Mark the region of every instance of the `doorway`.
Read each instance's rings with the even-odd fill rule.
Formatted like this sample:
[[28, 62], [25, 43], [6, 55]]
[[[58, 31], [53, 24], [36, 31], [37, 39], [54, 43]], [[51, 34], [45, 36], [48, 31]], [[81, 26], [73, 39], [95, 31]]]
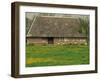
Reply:
[[48, 39], [48, 44], [54, 44], [54, 39], [55, 38], [51, 37], [46, 38]]

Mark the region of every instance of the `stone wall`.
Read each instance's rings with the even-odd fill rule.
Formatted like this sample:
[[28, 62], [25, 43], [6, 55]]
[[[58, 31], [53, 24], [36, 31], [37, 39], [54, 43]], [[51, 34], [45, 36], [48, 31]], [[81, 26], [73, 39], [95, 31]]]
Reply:
[[[86, 46], [87, 43], [86, 38], [82, 39], [83, 38], [54, 38], [54, 44], [85, 44]], [[46, 38], [27, 38], [27, 42], [26, 40], [27, 44], [48, 44], [48, 39]]]
[[86, 39], [83, 39], [79, 38], [81, 39], [77, 38], [70, 38], [72, 39], [68, 38], [55, 38], [54, 40], [54, 44], [87, 44], [87, 43]]

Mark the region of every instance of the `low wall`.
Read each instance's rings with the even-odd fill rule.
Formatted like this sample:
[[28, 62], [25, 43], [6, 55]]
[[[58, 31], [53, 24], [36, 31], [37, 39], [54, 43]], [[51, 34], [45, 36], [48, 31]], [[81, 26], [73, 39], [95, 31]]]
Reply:
[[38, 38], [27, 38], [27, 42], [26, 40], [27, 44], [48, 44], [47, 40], [46, 39]]
[[[86, 38], [83, 39], [79, 38], [54, 38], [54, 44], [87, 44], [87, 42]], [[48, 39], [46, 38], [27, 38], [27, 42], [26, 40], [27, 44], [48, 44]]]
[[54, 41], [55, 44], [87, 44], [87, 43], [86, 39], [81, 39], [77, 38], [79, 39], [75, 38], [76, 39], [70, 38], [72, 39], [68, 38], [55, 38]]

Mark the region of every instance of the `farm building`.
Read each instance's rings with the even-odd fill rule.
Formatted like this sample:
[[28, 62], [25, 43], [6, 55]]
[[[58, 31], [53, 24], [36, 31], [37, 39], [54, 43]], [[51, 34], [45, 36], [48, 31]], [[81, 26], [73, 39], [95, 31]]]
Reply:
[[52, 16], [54, 17], [50, 16], [39, 16], [35, 17], [33, 21], [27, 34], [26, 39], [27, 44], [85, 44], [86, 42], [86, 40], [87, 36], [80, 32], [80, 22], [78, 18], [68, 17], [60, 17]]

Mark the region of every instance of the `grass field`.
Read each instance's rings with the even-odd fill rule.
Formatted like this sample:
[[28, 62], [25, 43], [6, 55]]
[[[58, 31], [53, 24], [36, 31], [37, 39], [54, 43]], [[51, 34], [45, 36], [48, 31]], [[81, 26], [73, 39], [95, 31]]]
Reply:
[[26, 48], [26, 67], [30, 67], [43, 66], [52, 66], [61, 65], [59, 66], [64, 65], [72, 65], [85, 64], [89, 64], [89, 47], [85, 45], [44, 45], [46, 46], [38, 45], [27, 45]]

